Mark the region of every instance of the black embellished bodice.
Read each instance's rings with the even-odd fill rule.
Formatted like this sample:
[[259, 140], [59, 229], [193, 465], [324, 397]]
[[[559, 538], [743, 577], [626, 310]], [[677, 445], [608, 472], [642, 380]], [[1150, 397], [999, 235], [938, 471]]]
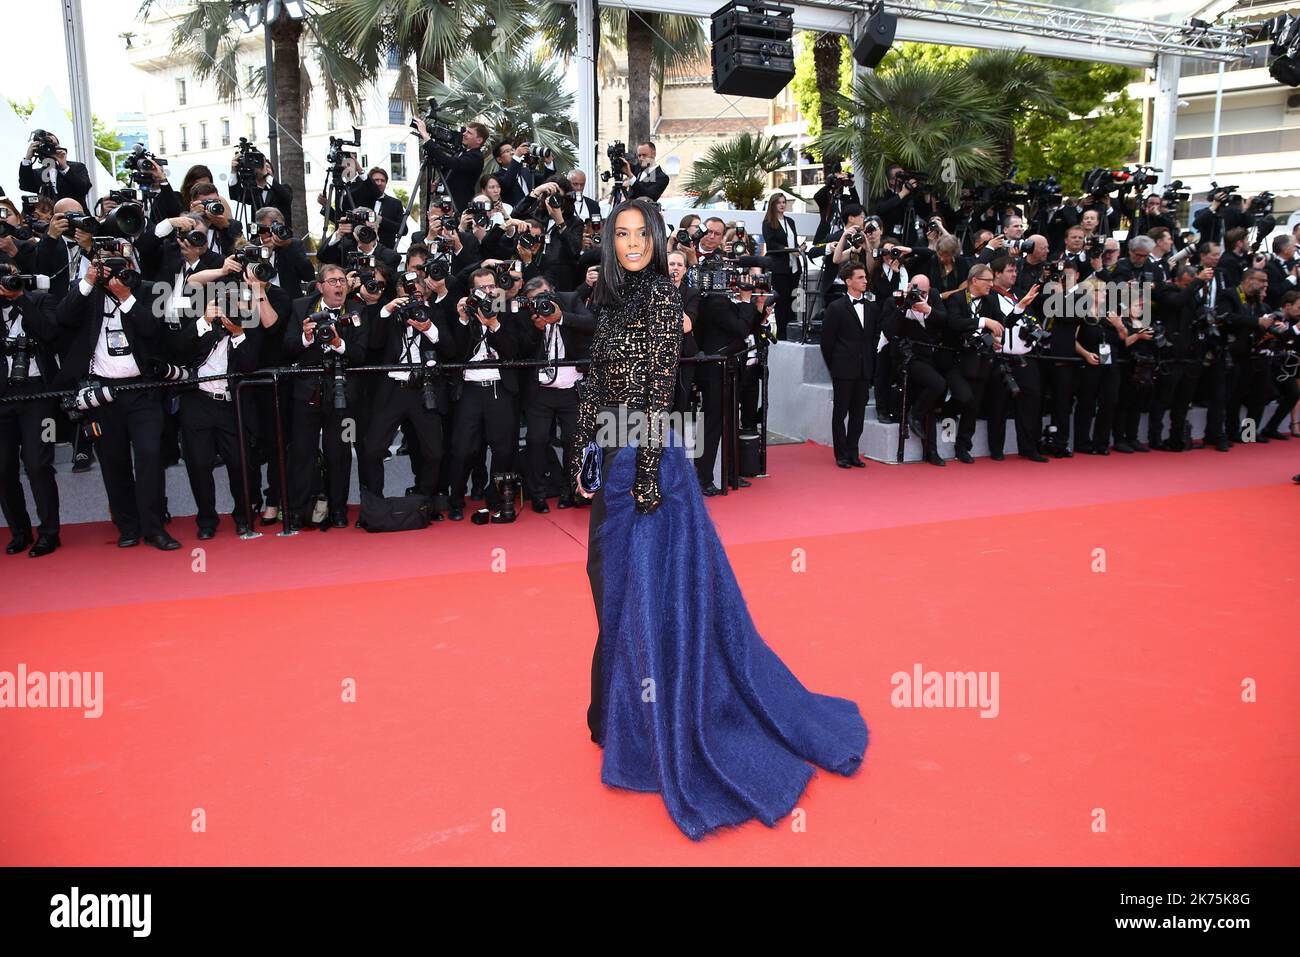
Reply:
[[621, 306], [597, 305], [597, 327], [590, 349], [590, 365], [579, 406], [576, 452], [571, 461], [575, 480], [580, 467], [582, 450], [596, 437], [599, 406], [623, 406], [645, 412], [646, 420], [641, 431], [644, 436], [636, 451], [636, 475], [632, 490], [638, 511], [650, 512], [660, 504], [659, 465], [666, 435], [656, 427], [672, 406], [683, 325], [681, 294], [667, 277], [647, 270], [627, 274]]

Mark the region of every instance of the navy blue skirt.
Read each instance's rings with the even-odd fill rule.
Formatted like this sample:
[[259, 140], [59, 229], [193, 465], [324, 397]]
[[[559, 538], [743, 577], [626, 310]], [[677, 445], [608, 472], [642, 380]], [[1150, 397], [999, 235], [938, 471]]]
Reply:
[[617, 788], [660, 793], [675, 824], [696, 841], [715, 829], [757, 819], [771, 827], [793, 809], [817, 766], [847, 776], [860, 767], [869, 738], [866, 725], [854, 701], [809, 692], [761, 638], [753, 623], [701, 493], [696, 474], [680, 444], [668, 444], [659, 466], [663, 502], [652, 514], [637, 514], [630, 492], [635, 474], [635, 447], [605, 450], [605, 484], [593, 507], [589, 568], [601, 629], [593, 683], [592, 733], [604, 746], [601, 781]]

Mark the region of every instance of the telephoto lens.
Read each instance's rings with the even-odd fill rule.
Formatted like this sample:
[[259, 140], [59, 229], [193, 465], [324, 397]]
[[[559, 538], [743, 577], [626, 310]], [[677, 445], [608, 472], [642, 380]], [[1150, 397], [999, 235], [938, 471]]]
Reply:
[[3, 340], [3, 352], [10, 357], [9, 382], [14, 385], [26, 384], [30, 374], [30, 360], [29, 341], [25, 334]]

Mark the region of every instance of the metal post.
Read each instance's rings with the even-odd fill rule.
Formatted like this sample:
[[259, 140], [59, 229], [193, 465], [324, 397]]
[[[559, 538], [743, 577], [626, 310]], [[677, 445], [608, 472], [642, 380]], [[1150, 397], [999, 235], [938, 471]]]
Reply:
[[278, 127], [272, 31], [272, 25], [269, 21], [264, 24], [266, 108], [268, 119], [269, 158], [278, 181], [281, 176], [278, 155]]
[[1210, 158], [1209, 177], [1212, 182], [1215, 178], [1216, 174], [1217, 159], [1225, 72], [1225, 63], [1221, 61], [1218, 67], [1218, 81], [1216, 93], [1214, 118]]
[[576, 0], [577, 42], [576, 61], [578, 65], [577, 101], [578, 115], [578, 166], [586, 172], [588, 184], [592, 189], [594, 194], [598, 194], [598, 175], [596, 167], [596, 149], [597, 121], [596, 104], [597, 76], [598, 12], [596, 0]]
[[262, 533], [255, 530], [251, 500], [251, 493], [247, 455], [247, 443], [244, 428], [242, 404], [242, 388], [252, 380], [240, 380], [234, 388], [237, 433], [239, 444], [239, 465], [244, 496], [244, 509], [248, 530], [247, 534], [240, 536], [241, 539], [253, 539], [262, 537]]
[[63, 0], [63, 20], [74, 133], [75, 157], [85, 164], [90, 175], [89, 208], [93, 210], [97, 201], [95, 166], [97, 160], [94, 149], [92, 114], [89, 91], [81, 0]]
[[1167, 176], [1172, 169], [1177, 116], [1178, 91], [1181, 57], [1162, 53], [1156, 59], [1156, 93], [1153, 105], [1152, 120], [1151, 165], [1165, 171]]
[[285, 454], [285, 447], [280, 399], [279, 370], [273, 370], [271, 374], [272, 382], [278, 463], [281, 480], [281, 496], [282, 528], [278, 535], [282, 537], [296, 535], [289, 527], [291, 509], [289, 503], [289, 488]]

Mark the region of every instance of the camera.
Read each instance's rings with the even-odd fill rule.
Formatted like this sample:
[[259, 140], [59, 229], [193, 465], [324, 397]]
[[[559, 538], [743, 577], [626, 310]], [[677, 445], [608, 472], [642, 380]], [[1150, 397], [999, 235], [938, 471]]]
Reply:
[[622, 142], [617, 141], [607, 147], [607, 155], [610, 161], [611, 170], [604, 171], [599, 175], [602, 181], [614, 180], [616, 184], [621, 184], [625, 176], [623, 163], [627, 161], [626, 145]]
[[31, 141], [37, 145], [33, 155], [33, 161], [50, 159], [54, 159], [56, 150], [60, 148], [57, 144], [53, 135], [44, 130], [38, 129], [33, 131]]
[[20, 241], [32, 240], [35, 228], [32, 224], [25, 224], [16, 228], [7, 222], [0, 220], [0, 238], [12, 237]]
[[22, 291], [49, 290], [49, 277], [42, 275], [21, 274], [13, 272], [0, 275], [0, 288], [15, 292]]
[[71, 421], [75, 422], [84, 418], [86, 412], [99, 408], [113, 401], [114, 396], [110, 388], [95, 380], [82, 381], [75, 395], [65, 396], [61, 401], [61, 408]]
[[137, 190], [133, 188], [126, 188], [122, 189], [114, 190], [109, 191], [107, 198], [119, 204], [134, 203], [139, 202], [139, 195]]
[[435, 281], [448, 279], [451, 269], [451, 260], [444, 253], [429, 259], [424, 263], [423, 268], [428, 278]]
[[977, 329], [967, 332], [962, 341], [964, 348], [972, 349], [977, 353], [983, 355], [992, 355], [996, 354], [992, 332], [987, 329]]
[[[403, 295], [408, 296], [419, 296], [422, 292], [419, 281], [420, 277], [419, 273], [412, 270], [402, 274], [398, 281]], [[427, 274], [429, 267], [427, 261], [424, 267]]]
[[1086, 254], [1089, 259], [1096, 259], [1102, 257], [1105, 249], [1105, 237], [1095, 235], [1088, 238], [1086, 245]]
[[[140, 273], [133, 268], [129, 259], [120, 255], [115, 255], [97, 259], [96, 264], [101, 268], [101, 275], [97, 285], [106, 287], [112, 279], [117, 279], [132, 292], [138, 289], [142, 281]], [[106, 243], [103, 248], [112, 250]]]
[[30, 372], [30, 340], [24, 335], [7, 338], [0, 342], [0, 346], [6, 356], [10, 357], [9, 382], [15, 385], [25, 384], [28, 380]]
[[245, 273], [265, 282], [269, 281], [276, 275], [276, 268], [270, 260], [272, 253], [271, 248], [249, 243], [235, 250], [232, 257], [242, 265]]
[[99, 221], [90, 215], [68, 212], [54, 214], [56, 218], [61, 219], [67, 223], [68, 231], [81, 230], [88, 233], [95, 234], [99, 226]]
[[493, 295], [484, 289], [474, 289], [466, 299], [466, 311], [472, 317], [476, 316], [485, 317], [493, 312]]
[[368, 269], [373, 270], [376, 266], [376, 259], [373, 253], [369, 254], [362, 253], [356, 250], [352, 250], [345, 254], [344, 261], [344, 268], [345, 272]]
[[131, 172], [131, 181], [142, 188], [147, 188], [153, 185], [153, 174], [146, 164], [151, 163], [164, 168], [167, 164], [167, 160], [159, 158], [147, 150], [142, 143], [137, 143], [123, 161], [123, 168]]
[[358, 244], [369, 244], [377, 241], [377, 232], [373, 224], [373, 212], [367, 208], [354, 208], [345, 215], [344, 222], [353, 225], [353, 236]]
[[350, 140], [342, 137], [329, 136], [329, 150], [327, 156], [327, 164], [330, 169], [331, 175], [341, 176], [344, 157], [353, 154], [343, 148], [350, 146], [355, 147], [360, 147], [360, 128], [352, 126], [353, 135]]
[[474, 224], [479, 227], [486, 228], [491, 221], [491, 207], [489, 203], [481, 201], [470, 203], [467, 211], [471, 214]]
[[207, 243], [207, 233], [198, 229], [185, 232], [180, 232], [176, 233], [178, 242], [183, 241], [189, 245], [195, 247], [206, 247]]
[[340, 324], [343, 320], [324, 310], [310, 315], [308, 319], [316, 324], [313, 333], [313, 342], [324, 348], [330, 345], [337, 334], [341, 339], [341, 331]]
[[1173, 205], [1190, 200], [1191, 193], [1182, 180], [1175, 180], [1167, 184], [1162, 195], [1162, 201], [1167, 205]]
[[[172, 364], [160, 359], [154, 359], [150, 365], [150, 373], [153, 377], [162, 381], [173, 382], [183, 382], [197, 377], [197, 371], [189, 367]], [[225, 328], [218, 323], [217, 328]]]
[[457, 217], [453, 215], [442, 215], [439, 220], [441, 226], [445, 229], [454, 230], [458, 230], [459, 226], [459, 221]]
[[494, 280], [499, 289], [508, 289], [515, 284], [515, 279], [512, 275], [512, 268], [510, 263], [502, 263], [493, 270]]
[[542, 243], [542, 237], [535, 235], [530, 231], [519, 231], [515, 238], [518, 245], [531, 250], [535, 249]]
[[539, 293], [531, 299], [523, 296], [515, 298], [514, 303], [523, 316], [530, 319], [534, 316], [550, 317], [558, 311], [558, 304], [550, 293]]
[[226, 206], [221, 200], [217, 199], [200, 200], [203, 211], [206, 215], [215, 216], [224, 216], [226, 213]]
[[1065, 264], [1063, 260], [1056, 260], [1044, 263], [1041, 267], [1038, 280], [1039, 284], [1046, 284], [1050, 282], [1061, 282], [1065, 269]]
[[566, 194], [561, 194], [549, 193], [546, 198], [546, 205], [550, 208], [555, 209], [559, 209], [563, 208]]
[[[428, 97], [427, 102], [427, 111], [423, 119], [426, 131], [431, 135], [430, 143], [434, 143], [449, 151], [455, 151], [461, 147], [464, 127], [453, 127], [441, 120], [438, 116], [440, 107], [435, 97]], [[417, 129], [413, 118], [410, 124], [412, 129]], [[358, 143], [352, 145], [359, 145], [359, 130], [356, 137]]]
[[1212, 202], [1217, 201], [1221, 203], [1227, 203], [1238, 186], [1232, 185], [1222, 187], [1218, 186], [1216, 182], [1211, 182], [1211, 188], [1207, 194], [1207, 201]]
[[293, 239], [293, 233], [288, 225], [280, 221], [274, 221], [264, 226], [257, 226], [255, 230], [259, 233], [264, 230], [268, 232], [274, 238], [284, 241]]
[[675, 236], [676, 240], [679, 245], [692, 246], [696, 245], [701, 238], [705, 235], [705, 231], [702, 227], [698, 226], [692, 231], [685, 228], [677, 229]]
[[1082, 183], [1082, 192], [1088, 196], [1103, 196], [1115, 191], [1126, 192], [1132, 187], [1132, 174], [1125, 169], [1094, 168], [1084, 175]]
[[1024, 316], [1022, 321], [1017, 325], [1017, 331], [1021, 340], [1032, 348], [1040, 346], [1049, 338], [1049, 332], [1039, 323], [1029, 316]]
[[527, 168], [536, 170], [540, 162], [545, 161], [549, 162], [553, 160], [553, 150], [546, 146], [536, 150], [532, 149], [522, 155], [521, 161]]
[[854, 186], [854, 173], [846, 172], [831, 174], [827, 180], [827, 185], [832, 192], [837, 191], [843, 191]]
[[392, 316], [399, 326], [404, 325], [409, 321], [420, 323], [432, 321], [432, 316], [428, 307], [423, 301], [416, 299], [411, 300], [394, 310]]
[[234, 172], [237, 183], [242, 187], [248, 189], [256, 187], [257, 177], [266, 164], [266, 156], [244, 137], [240, 137], [238, 143], [239, 152], [235, 160], [235, 167]]
[[894, 290], [893, 295], [896, 306], [901, 309], [906, 310], [918, 304], [927, 300], [927, 294], [914, 285], [910, 285], [906, 290], [898, 289]]
[[1035, 245], [1034, 240], [1030, 237], [1014, 240], [1006, 240], [1003, 247], [1011, 253], [1023, 253], [1026, 255], [1032, 254], [1035, 249]]

